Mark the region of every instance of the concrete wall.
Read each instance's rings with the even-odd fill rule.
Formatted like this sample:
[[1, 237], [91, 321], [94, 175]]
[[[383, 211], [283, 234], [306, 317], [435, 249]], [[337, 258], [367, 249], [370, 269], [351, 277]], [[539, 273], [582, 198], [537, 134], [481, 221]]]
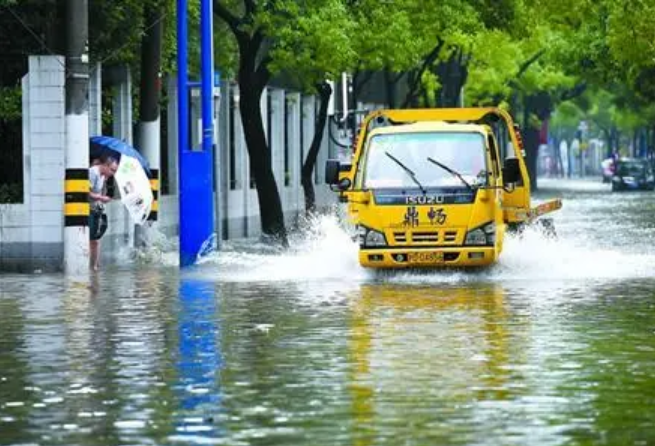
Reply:
[[[63, 222], [65, 143], [64, 125], [65, 95], [64, 58], [53, 56], [30, 56], [28, 73], [23, 82], [24, 161], [25, 195], [23, 204], [0, 205], [0, 271], [61, 270], [63, 261]], [[217, 149], [216, 166], [217, 182], [223, 186], [215, 201], [220, 217], [216, 227], [224, 239], [259, 237], [261, 233], [257, 193], [250, 181], [249, 161], [240, 117], [238, 87], [225, 81], [221, 88], [221, 112], [217, 121]], [[315, 98], [279, 88], [266, 88], [261, 101], [262, 113], [272, 149], [273, 168], [288, 225], [293, 226], [304, 211], [304, 196], [300, 182], [301, 164], [314, 134], [314, 125], [318, 103]], [[175, 79], [168, 83], [169, 102], [168, 115], [168, 148], [169, 194], [160, 196], [159, 220], [154, 224], [154, 230], [174, 240], [178, 233], [177, 168], [177, 128]], [[122, 205], [117, 200], [108, 206], [109, 229], [102, 241], [102, 262], [109, 263], [125, 258], [125, 253], [134, 249], [134, 226]], [[113, 136], [132, 141], [130, 79], [129, 74], [119, 80], [115, 90]], [[325, 160], [338, 154], [326, 130], [315, 173], [315, 184], [318, 207], [327, 207], [336, 202], [336, 196], [322, 183]], [[90, 134], [99, 134], [101, 130], [101, 70], [99, 66], [91, 72], [90, 99]]]
[[60, 268], [63, 258], [64, 149], [65, 137], [64, 115], [65, 109], [64, 85], [65, 81], [64, 58], [55, 56], [29, 56], [29, 74], [23, 78], [23, 133], [24, 199], [22, 204], [0, 205], [0, 270], [19, 270], [32, 271], [36, 269], [50, 270]]

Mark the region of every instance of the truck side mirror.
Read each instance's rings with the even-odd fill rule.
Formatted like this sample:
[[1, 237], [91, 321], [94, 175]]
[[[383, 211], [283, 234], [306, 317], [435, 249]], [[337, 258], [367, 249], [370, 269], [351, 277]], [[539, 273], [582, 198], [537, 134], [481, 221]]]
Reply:
[[330, 159], [326, 161], [325, 170], [325, 181], [327, 184], [334, 185], [339, 184], [340, 160]]
[[352, 168], [352, 164], [348, 163], [342, 163], [338, 160], [334, 159], [330, 159], [326, 161], [325, 170], [325, 178], [326, 184], [335, 185], [339, 185], [339, 189], [347, 189], [350, 185], [350, 180], [348, 180], [348, 184], [345, 185], [345, 179], [339, 179], [339, 174], [343, 172], [350, 172]]
[[502, 171], [503, 176], [503, 180], [505, 184], [517, 183], [520, 179], [520, 167], [518, 158], [513, 157], [505, 159]]

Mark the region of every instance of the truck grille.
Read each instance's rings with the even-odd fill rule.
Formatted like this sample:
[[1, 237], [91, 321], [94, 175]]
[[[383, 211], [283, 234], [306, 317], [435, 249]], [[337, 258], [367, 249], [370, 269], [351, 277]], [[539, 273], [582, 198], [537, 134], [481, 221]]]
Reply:
[[439, 240], [439, 232], [413, 232], [412, 235], [412, 241], [418, 243], [437, 243]]
[[394, 232], [393, 234], [395, 242], [398, 244], [403, 244], [407, 243], [407, 234], [404, 232]]
[[455, 243], [457, 238], [457, 231], [444, 231], [443, 238], [443, 242], [446, 243]]
[[396, 245], [405, 245], [411, 243], [418, 244], [441, 245], [456, 245], [458, 232], [457, 230], [438, 230], [436, 231], [417, 231], [413, 232], [397, 231], [392, 232], [393, 241], [394, 241]]

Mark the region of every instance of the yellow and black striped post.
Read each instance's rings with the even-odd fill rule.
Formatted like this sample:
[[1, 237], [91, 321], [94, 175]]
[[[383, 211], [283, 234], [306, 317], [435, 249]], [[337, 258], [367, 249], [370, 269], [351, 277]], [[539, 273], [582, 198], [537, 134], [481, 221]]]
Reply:
[[150, 214], [147, 221], [158, 221], [159, 197], [160, 184], [159, 175], [159, 170], [151, 168], [151, 176], [150, 183], [152, 191], [153, 197], [153, 201]]
[[64, 206], [65, 226], [70, 227], [88, 226], [90, 210], [89, 196], [90, 186], [88, 169], [66, 169], [65, 178], [65, 202]]

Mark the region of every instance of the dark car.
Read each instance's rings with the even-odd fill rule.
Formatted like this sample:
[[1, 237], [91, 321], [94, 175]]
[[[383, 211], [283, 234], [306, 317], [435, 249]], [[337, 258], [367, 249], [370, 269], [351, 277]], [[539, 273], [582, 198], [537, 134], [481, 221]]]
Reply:
[[644, 159], [623, 158], [618, 160], [612, 180], [612, 191], [627, 190], [653, 190], [655, 187], [655, 180], [652, 167], [649, 161]]

